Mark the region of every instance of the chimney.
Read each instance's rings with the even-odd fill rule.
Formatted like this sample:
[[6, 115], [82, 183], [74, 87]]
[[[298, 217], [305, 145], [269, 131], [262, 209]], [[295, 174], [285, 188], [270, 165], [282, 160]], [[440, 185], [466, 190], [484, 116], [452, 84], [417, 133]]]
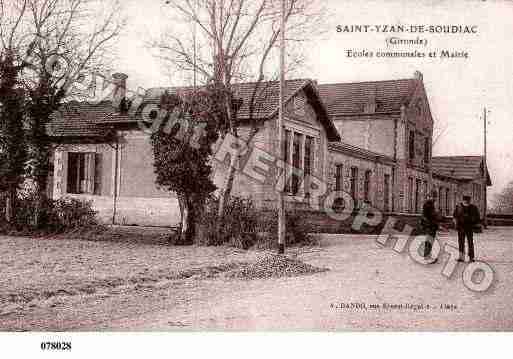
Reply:
[[414, 79], [416, 79], [420, 81], [424, 80], [423, 79], [423, 74], [419, 71], [415, 71], [414, 74]]
[[115, 108], [119, 108], [120, 102], [121, 104], [122, 99], [126, 97], [126, 80], [128, 76], [126, 74], [122, 73], [116, 73], [112, 75], [114, 87], [114, 89], [112, 97], [112, 103]]

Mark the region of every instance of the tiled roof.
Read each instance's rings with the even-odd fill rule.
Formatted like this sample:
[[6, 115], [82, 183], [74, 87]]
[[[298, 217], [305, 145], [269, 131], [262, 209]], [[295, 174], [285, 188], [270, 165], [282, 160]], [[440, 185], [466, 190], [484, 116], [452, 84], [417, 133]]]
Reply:
[[362, 114], [366, 103], [376, 100], [376, 113], [383, 113], [396, 112], [400, 111], [401, 105], [409, 103], [419, 81], [416, 79], [401, 79], [394, 80], [367, 82], [321, 84], [317, 87], [330, 115], [334, 120], [339, 116], [346, 116]]
[[98, 103], [82, 102], [73, 101], [62, 105], [60, 110], [54, 112], [51, 116], [51, 121], [47, 126], [47, 131], [50, 136], [55, 137], [65, 137], [69, 136], [80, 137], [101, 136], [105, 135], [105, 128], [97, 125], [107, 122], [110, 118], [119, 120], [123, 119], [128, 120], [128, 115], [124, 114], [120, 114], [118, 110], [113, 106], [111, 101], [103, 101]]
[[[235, 97], [243, 98], [243, 104], [239, 111], [238, 115], [240, 119], [250, 119], [250, 111], [249, 105], [253, 97], [253, 93], [255, 93], [255, 107], [253, 110], [253, 119], [266, 119], [273, 115], [277, 110], [279, 105], [279, 81], [271, 81], [269, 82], [263, 82], [256, 88], [257, 83], [253, 82], [234, 84], [231, 86]], [[166, 91], [173, 93], [180, 93], [185, 94], [193, 91], [193, 87], [168, 87], [166, 88], [154, 88], [147, 91], [146, 101], [159, 104], [160, 96]], [[296, 79], [286, 81], [285, 101], [304, 87], [313, 82], [308, 79]]]
[[[462, 180], [468, 180], [480, 178], [483, 165], [484, 165], [482, 156], [442, 156], [438, 157], [432, 157], [431, 165], [433, 173], [441, 176], [450, 177]], [[488, 185], [491, 185], [491, 181], [488, 172], [486, 170]]]
[[[81, 102], [71, 102], [66, 104], [52, 115], [53, 119], [47, 127], [48, 132], [53, 136], [101, 136], [105, 131], [101, 125], [118, 123], [135, 122], [140, 118], [140, 109], [132, 117], [125, 113], [120, 114], [110, 101], [105, 101], [97, 104]], [[279, 105], [279, 81], [272, 82], [264, 82], [255, 90], [256, 83], [244, 83], [232, 85], [235, 96], [243, 99], [243, 104], [237, 117], [242, 120], [251, 118], [249, 105], [255, 91], [255, 106], [253, 112], [253, 119], [267, 119], [277, 114]], [[313, 104], [322, 115], [321, 120], [328, 130], [329, 137], [333, 140], [339, 139], [338, 133], [327, 113], [311, 80], [306, 79], [286, 80], [285, 100], [289, 99], [300, 90], [304, 89], [308, 96], [315, 99]], [[184, 94], [193, 91], [193, 87], [171, 87], [167, 88], [154, 88], [147, 91], [142, 104], [160, 104], [160, 97], [165, 91]]]

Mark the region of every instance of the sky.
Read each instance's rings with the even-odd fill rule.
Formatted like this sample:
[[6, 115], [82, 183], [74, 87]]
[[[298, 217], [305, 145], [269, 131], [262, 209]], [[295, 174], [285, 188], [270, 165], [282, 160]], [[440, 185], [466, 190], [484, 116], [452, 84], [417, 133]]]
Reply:
[[[512, 116], [513, 80], [513, 1], [449, 0], [445, 1], [413, 0], [320, 0], [329, 13], [326, 33], [311, 43], [307, 55], [307, 63], [301, 76], [315, 79], [320, 83], [368, 81], [411, 78], [416, 70], [422, 72], [435, 125], [435, 134], [441, 134], [433, 148], [433, 155], [483, 155], [483, 107], [488, 109], [487, 161], [493, 184], [489, 189], [490, 199], [513, 179], [513, 120]], [[118, 43], [116, 69], [129, 75], [128, 86], [132, 88], [139, 86], [145, 88], [174, 85], [159, 61], [155, 59], [146, 44], [150, 38], [172, 25], [171, 20], [162, 16], [165, 0], [125, 0], [128, 17], [128, 26]], [[377, 25], [464, 25], [475, 26], [477, 34], [462, 34], [362, 33], [341, 33], [336, 31], [338, 25], [361, 25]], [[386, 58], [348, 58], [345, 53], [348, 49], [359, 51], [364, 49], [375, 52], [379, 50], [396, 51], [468, 51], [468, 58]], [[408, 45], [386, 47], [386, 39], [392, 37], [415, 40], [417, 36], [428, 41], [427, 47]]]

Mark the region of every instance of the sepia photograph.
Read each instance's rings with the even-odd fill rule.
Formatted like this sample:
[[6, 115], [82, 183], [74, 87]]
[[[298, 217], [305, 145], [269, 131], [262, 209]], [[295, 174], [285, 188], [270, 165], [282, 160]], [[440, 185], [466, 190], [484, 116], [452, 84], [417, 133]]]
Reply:
[[[353, 333], [365, 343], [366, 335], [402, 333], [511, 332], [513, 328], [513, 49], [513, 1], [387, 0], [0, 0], [0, 339], [1, 343], [19, 340], [34, 357], [50, 351], [83, 354], [105, 334], [114, 334], [132, 358], [131, 346], [152, 339], [164, 349], [182, 337], [188, 347], [202, 347], [202, 335], [227, 335], [247, 352], [247, 345], [266, 346], [258, 335], [280, 332], [292, 343], [323, 341], [327, 333], [336, 333], [340, 341], [349, 341]], [[213, 355], [205, 345], [201, 356]], [[240, 332], [255, 335], [238, 340]]]

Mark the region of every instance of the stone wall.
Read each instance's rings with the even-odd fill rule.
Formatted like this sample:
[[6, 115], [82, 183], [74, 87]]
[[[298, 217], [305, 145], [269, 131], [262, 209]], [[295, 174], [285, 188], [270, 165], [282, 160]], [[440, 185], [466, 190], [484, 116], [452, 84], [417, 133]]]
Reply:
[[343, 119], [334, 121], [335, 125], [341, 136], [343, 142], [384, 155], [394, 157], [394, 118], [399, 117], [392, 115], [370, 115], [368, 116], [349, 116]]

